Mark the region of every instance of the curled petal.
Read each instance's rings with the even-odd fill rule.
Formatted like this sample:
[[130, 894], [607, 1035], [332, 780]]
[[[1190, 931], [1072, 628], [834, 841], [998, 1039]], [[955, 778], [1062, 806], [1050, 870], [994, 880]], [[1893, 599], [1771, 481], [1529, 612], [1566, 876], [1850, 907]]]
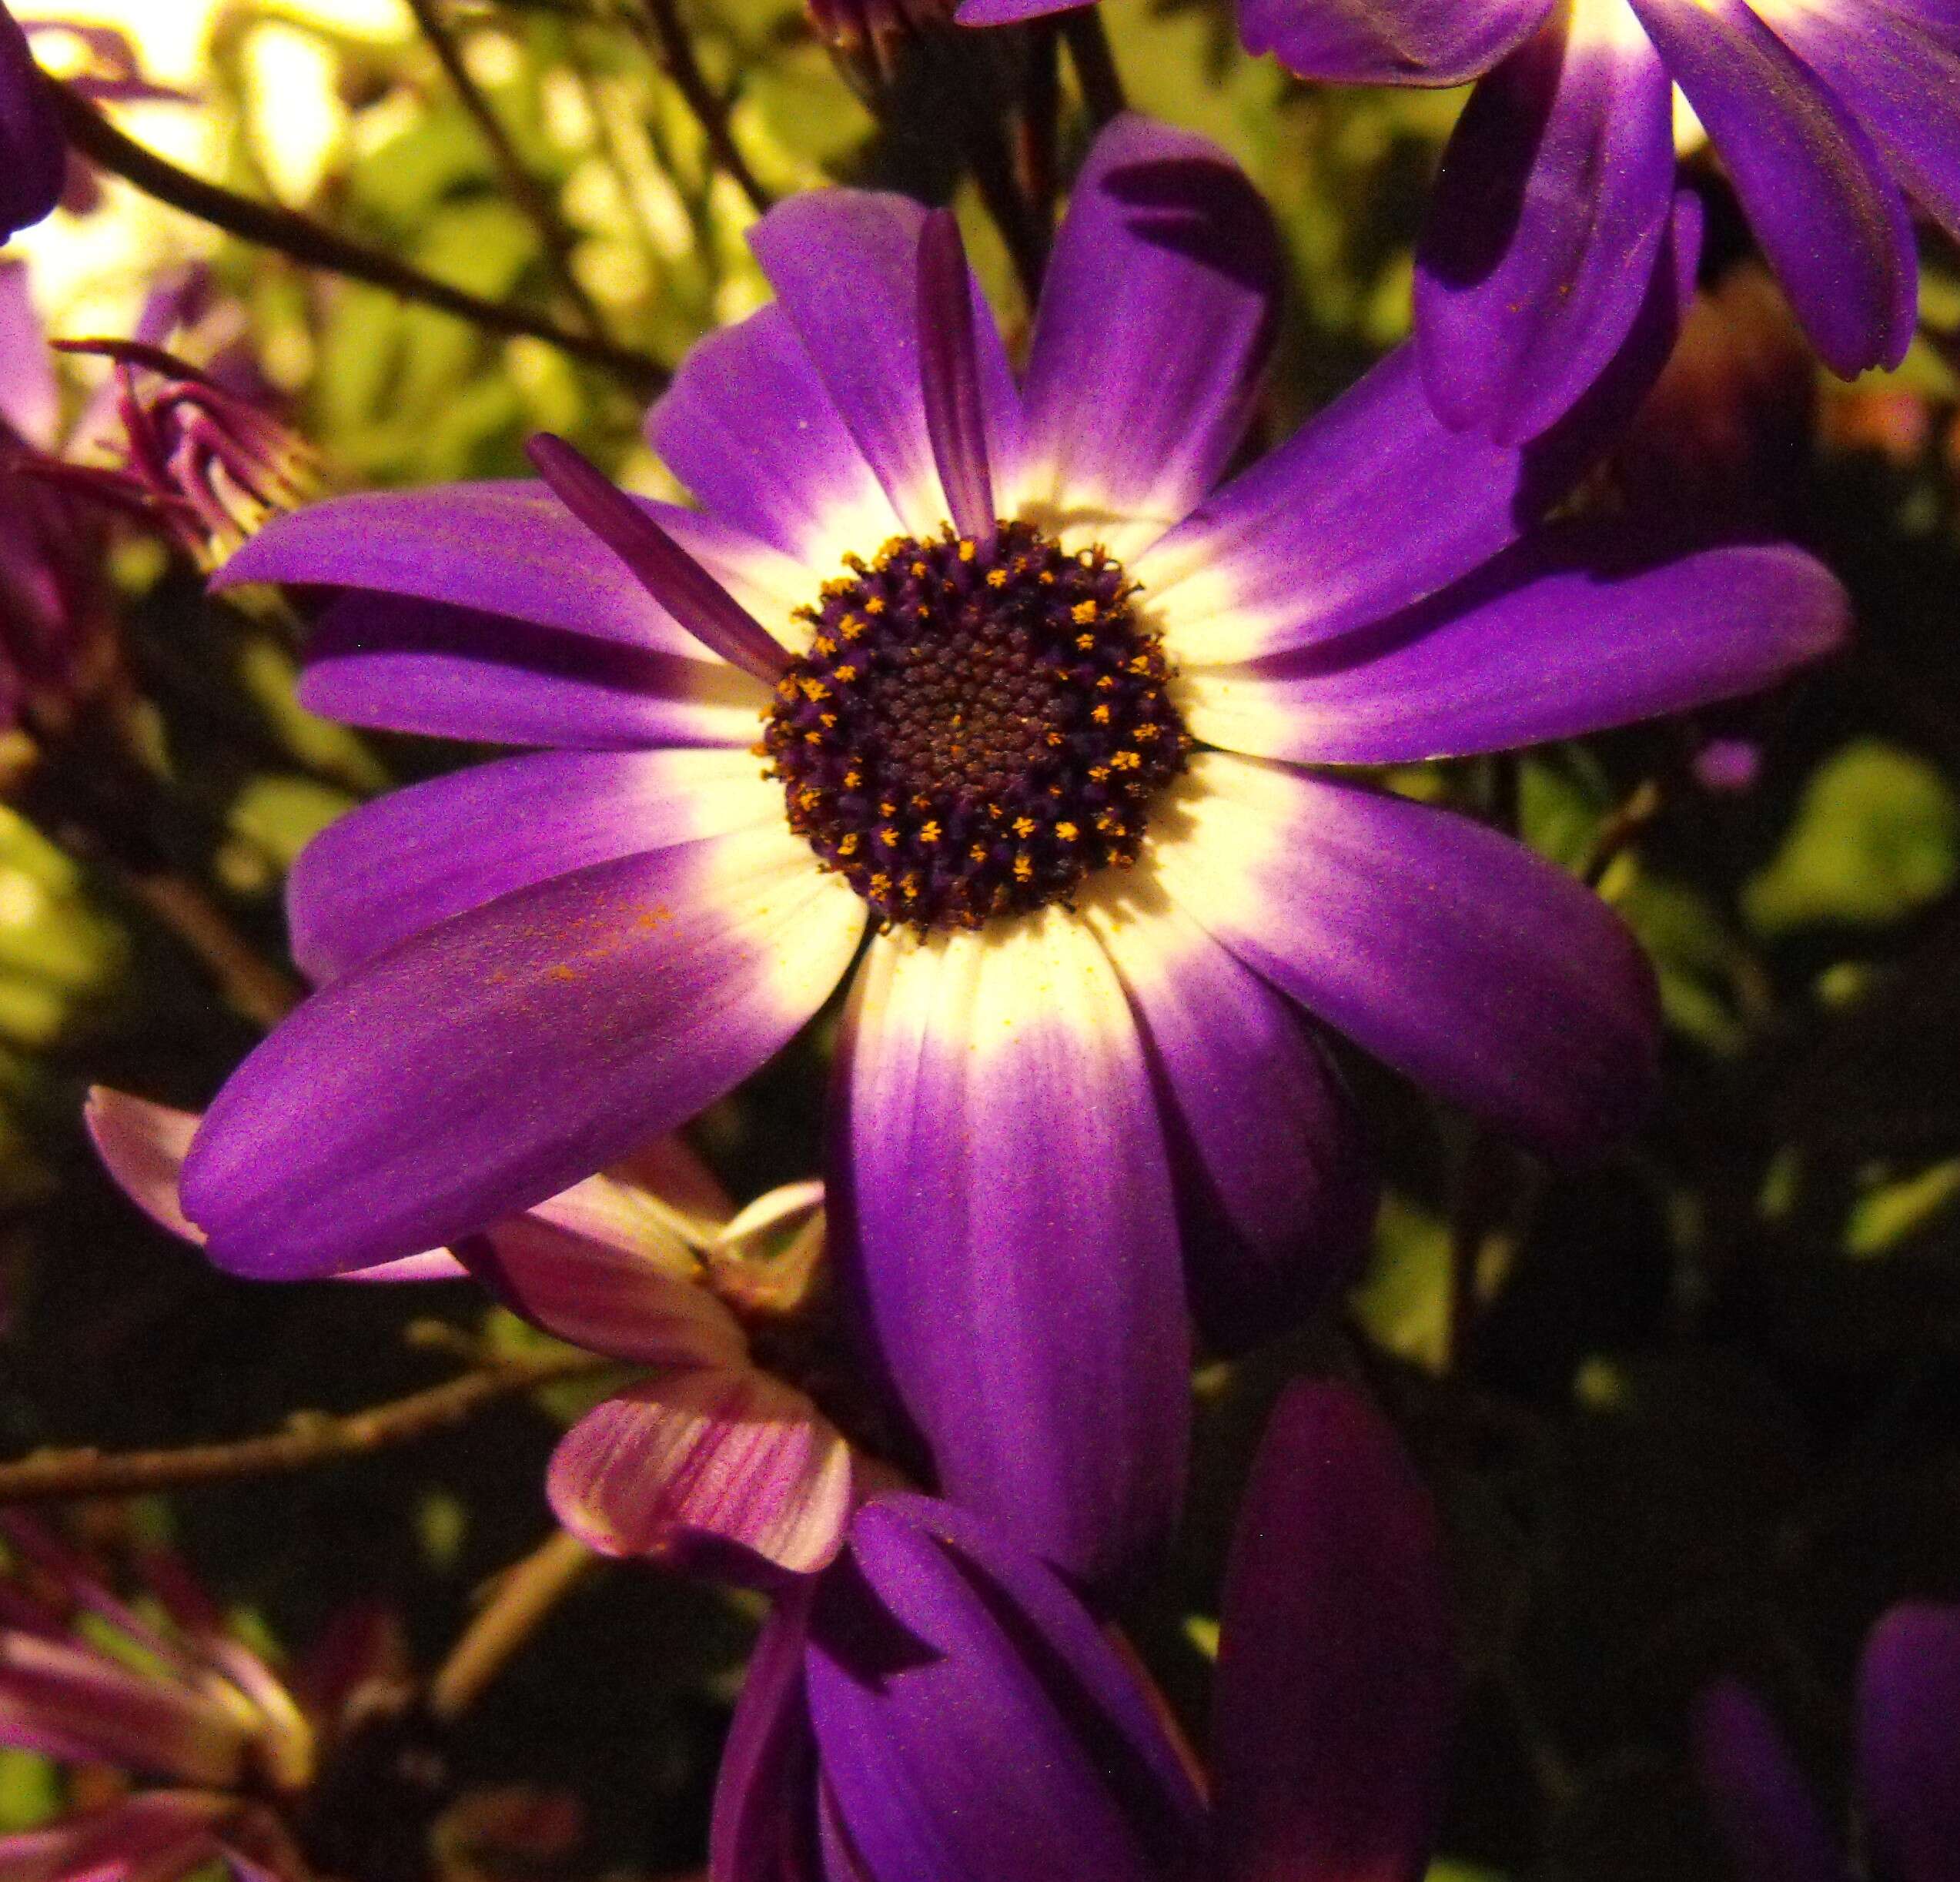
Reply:
[[644, 1382], [604, 1402], [580, 1420], [560, 1443], [550, 1467], [547, 1491], [560, 1523], [594, 1549], [608, 1555], [672, 1556], [701, 1539], [732, 1545], [790, 1574], [811, 1574], [831, 1562], [839, 1548], [852, 1501], [853, 1469], [848, 1446], [804, 1396], [755, 1370], [725, 1368], [690, 1370]]

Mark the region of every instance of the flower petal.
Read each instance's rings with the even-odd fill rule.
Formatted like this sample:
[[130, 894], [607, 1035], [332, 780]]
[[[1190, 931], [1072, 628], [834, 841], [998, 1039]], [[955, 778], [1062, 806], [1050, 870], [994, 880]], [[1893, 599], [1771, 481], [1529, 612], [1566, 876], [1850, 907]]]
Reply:
[[[748, 232], [750, 244], [831, 399], [908, 532], [921, 536], [937, 530], [952, 513], [937, 473], [926, 425], [918, 326], [918, 242], [926, 212], [919, 204], [898, 195], [844, 189], [809, 191], [778, 205]], [[1018, 399], [996, 325], [975, 284], [975, 320], [996, 498], [1005, 504], [1015, 486], [1020, 451]], [[878, 546], [875, 540], [855, 545], [866, 556]]]
[[1545, 15], [1552, 0], [1238, 0], [1240, 33], [1247, 50], [1256, 55], [1271, 52], [1297, 76], [1337, 82], [1446, 86], [1463, 83], [1486, 71], [1532, 32]]
[[35, 64], [25, 32], [4, 5], [0, 5], [0, 242], [45, 218], [57, 205], [65, 180], [67, 159], [65, 140], [48, 82]]
[[758, 1638], [748, 1666], [717, 1773], [711, 1828], [709, 1874], [715, 1882], [827, 1882], [814, 1823], [818, 1782], [815, 1743], [808, 1716], [803, 1671], [808, 1611], [815, 1584], [806, 1583], [787, 1590]]
[[542, 753], [476, 766], [390, 794], [340, 819], [303, 850], [288, 881], [287, 902], [293, 956], [311, 979], [324, 983], [419, 931], [523, 888], [594, 864], [725, 834], [782, 817], [781, 788], [759, 777], [757, 762], [745, 753], [713, 748], [627, 753]]
[[[219, 590], [257, 582], [361, 589], [446, 604], [689, 660], [706, 658], [700, 643], [652, 600], [644, 589], [541, 483], [457, 483], [406, 492], [366, 493], [329, 500], [274, 520], [226, 564], [212, 583]], [[766, 625], [801, 600], [802, 572], [759, 540], [670, 505], [647, 505]]]
[[0, 420], [27, 444], [42, 449], [52, 449], [59, 434], [61, 395], [44, 329], [32, 300], [27, 265], [12, 259], [0, 262]]
[[1571, 0], [1555, 8], [1540, 30], [1478, 85], [1447, 146], [1419, 252], [1415, 295], [1416, 336], [1426, 385], [1446, 422], [1512, 443], [1537, 435], [1570, 410], [1621, 347], [1650, 290], [1670, 222], [1674, 175], [1671, 82], [1651, 43], [1621, 0]]
[[249, 1736], [249, 1727], [222, 1703], [160, 1678], [144, 1678], [85, 1648], [56, 1640], [0, 1631], [0, 1743], [68, 1761], [108, 1763], [194, 1783], [227, 1786], [242, 1775]]
[[825, 575], [838, 572], [845, 552], [864, 553], [901, 530], [898, 516], [841, 417], [784, 310], [772, 305], [701, 342], [687, 353], [669, 387], [647, 415], [646, 438], [677, 477], [708, 510]]
[[1576, 408], [1550, 431], [1523, 447], [1503, 447], [1443, 425], [1423, 386], [1413, 348], [1400, 349], [1281, 446], [1233, 481], [1136, 561], [1133, 569], [1173, 657], [1188, 664], [1232, 661], [1314, 644], [1409, 607], [1467, 574], [1535, 527], [1621, 433], [1664, 366], [1690, 299], [1700, 238], [1699, 213], [1689, 197], [1679, 204], [1645, 304], [1621, 351]]
[[1447, 811], [1221, 753], [1200, 753], [1145, 857], [1182, 905], [1250, 966], [1380, 1058], [1523, 1141], [1557, 1155], [1596, 1150], [1631, 1129], [1649, 1104], [1657, 1073], [1659, 1028], [1652, 970], [1621, 922], [1584, 886], [1506, 837]]
[[[545, 1218], [550, 1204], [499, 1224], [461, 1244], [467, 1268], [512, 1311], [571, 1345], [634, 1363], [671, 1367], [738, 1367], [747, 1362], [747, 1341], [732, 1315], [704, 1285], [671, 1272], [662, 1258], [667, 1252], [649, 1225], [637, 1235], [579, 1235]], [[597, 1177], [577, 1187], [624, 1188]]]
[[1366, 1252], [1377, 1195], [1374, 1166], [1354, 1105], [1298, 1011], [1217, 943], [1156, 884], [1129, 874], [1091, 884], [1081, 911], [1110, 954], [1137, 1015], [1169, 1133], [1192, 1309], [1210, 1343], [1229, 1352], [1268, 1341], [1289, 1330], [1353, 1277]]
[[560, 1523], [595, 1549], [613, 1556], [673, 1556], [701, 1537], [733, 1545], [791, 1574], [811, 1574], [831, 1562], [841, 1545], [852, 1503], [853, 1470], [849, 1446], [804, 1395], [760, 1372], [740, 1366], [685, 1370], [644, 1381], [605, 1401], [581, 1419], [557, 1448], [547, 1476], [547, 1493]]
[[511, 744], [607, 749], [657, 744], [748, 746], [754, 742], [770, 695], [752, 677], [721, 662], [627, 646], [584, 632], [557, 630], [454, 606], [356, 590], [332, 600], [314, 623], [297, 694], [308, 709], [350, 724], [433, 736]]
[[843, 973], [864, 927], [864, 906], [842, 882], [817, 872], [807, 848], [784, 830], [717, 838], [599, 864], [522, 890], [423, 932], [313, 996], [249, 1057], [212, 1106], [185, 1168], [184, 1210], [209, 1233], [212, 1259], [236, 1272], [291, 1279], [368, 1265], [458, 1238], [539, 1202], [694, 1112], [761, 1064], [812, 1014]]
[[1960, 1608], [1915, 1603], [1893, 1608], [1878, 1622], [1867, 1644], [1861, 1668], [1858, 1697], [1858, 1748], [1860, 1786], [1878, 1871], [1905, 1882], [1954, 1882], [1960, 1874]]
[[970, 1513], [915, 1497], [872, 1503], [852, 1523], [848, 1555], [821, 1588], [804, 1670], [824, 1773], [854, 1853], [873, 1882], [995, 1882], [999, 1877], [1073, 1876], [1098, 1882], [1146, 1882], [1182, 1873], [1195, 1845], [1200, 1807], [1134, 1676], [1062, 1583], [1033, 1560], [1015, 1554]]
[[199, 1115], [154, 1103], [99, 1085], [89, 1091], [84, 1112], [84, 1123], [99, 1159], [123, 1194], [159, 1227], [187, 1242], [202, 1245], [203, 1234], [182, 1213], [177, 1192], [182, 1166], [200, 1121]]
[[1099, 1579], [1132, 1563], [1168, 1530], [1179, 1499], [1188, 1429], [1187, 1344], [1174, 1211], [1163, 1140], [1136, 1028], [1109, 961], [1081, 923], [1055, 909], [974, 933], [884, 935], [874, 941], [853, 994], [840, 1054], [830, 1202], [834, 1242], [881, 1366], [928, 1444], [948, 1496], [982, 1513], [1012, 1540], [1078, 1575]]
[[1279, 239], [1263, 199], [1233, 161], [1209, 141], [1128, 114], [1101, 132], [1075, 184], [1042, 290], [1026, 373], [1027, 506], [1128, 558], [1186, 516], [1209, 491], [1242, 439], [1265, 371], [1274, 335], [1283, 267]]
[[1771, 1720], [1751, 1694], [1733, 1680], [1721, 1680], [1700, 1696], [1694, 1710], [1693, 1737], [1696, 1771], [1733, 1861], [1744, 1882], [1848, 1882], [1848, 1870], [1827, 1824]]
[[1752, 226], [1819, 356], [1841, 376], [1900, 363], [1912, 339], [1917, 312], [1917, 255], [1905, 204], [1869, 139], [1827, 87], [1741, 0], [1630, 0], [1724, 159]]
[[1837, 580], [1814, 558], [1789, 546], [1724, 547], [1661, 560], [1650, 533], [1617, 523], [1553, 525], [1465, 583], [1373, 627], [1266, 661], [1189, 672], [1187, 721], [1197, 737], [1232, 750], [1306, 763], [1383, 764], [1493, 750], [1587, 734], [1765, 688], [1835, 648], [1849, 630], [1849, 602]]
[[1457, 1680], [1440, 1536], [1430, 1499], [1389, 1426], [1359, 1395], [1344, 1386], [1298, 1384], [1282, 1399], [1263, 1439], [1239, 1514], [1225, 1585], [1214, 1708], [1215, 1798], [1226, 1876], [1230, 1882], [1397, 1881], [1423, 1875], [1440, 1818], [1455, 1719]]
[[1933, 8], [1873, 0], [1764, 0], [1758, 9], [1774, 32], [1828, 85], [1873, 139], [1910, 194], [1951, 234], [1960, 237], [1960, 20], [1937, 0]]

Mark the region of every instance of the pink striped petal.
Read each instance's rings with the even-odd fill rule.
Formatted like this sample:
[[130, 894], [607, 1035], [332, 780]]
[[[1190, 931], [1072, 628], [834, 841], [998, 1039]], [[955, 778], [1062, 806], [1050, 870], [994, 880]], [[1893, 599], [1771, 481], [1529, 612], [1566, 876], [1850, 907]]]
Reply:
[[814, 1573], [837, 1554], [852, 1505], [853, 1465], [847, 1443], [803, 1395], [758, 1372], [723, 1369], [648, 1380], [600, 1405], [580, 1422], [560, 1444], [547, 1476], [547, 1493], [560, 1523], [593, 1548], [608, 1555], [671, 1556], [699, 1539], [720, 1539], [791, 1573]]

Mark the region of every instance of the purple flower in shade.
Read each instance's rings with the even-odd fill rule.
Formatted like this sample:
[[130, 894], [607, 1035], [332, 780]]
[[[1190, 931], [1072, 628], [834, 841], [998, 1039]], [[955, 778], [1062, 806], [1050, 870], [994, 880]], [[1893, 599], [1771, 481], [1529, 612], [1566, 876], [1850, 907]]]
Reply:
[[[600, 1552], [691, 1563], [701, 1556], [725, 1569], [738, 1549], [754, 1579], [811, 1573], [835, 1557], [853, 1507], [873, 1489], [898, 1482], [894, 1472], [852, 1449], [806, 1395], [753, 1363], [744, 1327], [726, 1299], [764, 1322], [794, 1305], [822, 1240], [821, 1185], [805, 1182], [772, 1192], [732, 1216], [717, 1187], [677, 1138], [644, 1151], [624, 1170], [595, 1178], [459, 1245], [346, 1276], [350, 1279], [409, 1281], [478, 1277], [512, 1310], [554, 1336], [646, 1372], [584, 1415], [561, 1442], [547, 1473], [547, 1493], [563, 1525]], [[111, 1090], [92, 1093], [86, 1120], [99, 1155], [122, 1189], [162, 1227], [196, 1244], [202, 1238], [179, 1207], [179, 1178], [196, 1117]], [[761, 1239], [796, 1229], [791, 1246], [762, 1263], [745, 1258]]]
[[[1672, 97], [1677, 84], [1713, 137], [1760, 239], [1821, 356], [1841, 376], [1900, 363], [1915, 329], [1918, 268], [1906, 199], [1960, 236], [1960, 16], [1943, 0], [1239, 0], [1240, 30], [1249, 50], [1273, 54], [1300, 76], [1338, 82], [1443, 85], [1480, 81], [1449, 145], [1418, 259], [1415, 333], [1426, 383], [1447, 421], [1510, 441], [1534, 436], [1569, 409], [1625, 336], [1667, 232], [1674, 169]], [[962, 22], [991, 25], [1055, 11], [1058, 0], [967, 0]]]
[[0, 3], [0, 241], [46, 217], [57, 205], [67, 172], [65, 143], [50, 82], [35, 63], [25, 33], [5, 5]]
[[995, 1882], [998, 1877], [1069, 1877], [1107, 1882], [1411, 1882], [1421, 1875], [1437, 1830], [1455, 1709], [1455, 1673], [1435, 1520], [1425, 1492], [1380, 1417], [1344, 1387], [1294, 1386], [1274, 1415], [1243, 1506], [1223, 1593], [1208, 1803], [1162, 1703], [1060, 1579], [974, 1515], [920, 1497], [878, 1499], [858, 1513], [838, 1563], [777, 1608], [754, 1655], [724, 1756], [711, 1832], [711, 1882]]
[[1607, 524], [1537, 527], [1651, 382], [1679, 314], [1677, 273], [1587, 407], [1551, 442], [1511, 452], [1442, 428], [1401, 353], [1260, 464], [1221, 484], [1252, 411], [1275, 325], [1282, 256], [1261, 201], [1226, 157], [1192, 136], [1129, 116], [1102, 133], [1073, 192], [1018, 384], [946, 218], [895, 196], [827, 190], [781, 205], [751, 235], [777, 302], [694, 351], [650, 417], [647, 435], [704, 510], [628, 500], [556, 440], [537, 446], [551, 486], [470, 485], [330, 502], [271, 523], [221, 577], [326, 589], [302, 698], [352, 722], [547, 748], [408, 789], [353, 814], [305, 853], [289, 891], [295, 952], [323, 988], [258, 1049], [216, 1099], [185, 1167], [184, 1204], [226, 1268], [292, 1278], [383, 1262], [520, 1212], [701, 1109], [775, 1053], [848, 977], [828, 1176], [834, 1243], [879, 1372], [931, 1448], [941, 1489], [1066, 1569], [1097, 1576], [1131, 1560], [1173, 1517], [1188, 1430], [1186, 1292], [1212, 1339], [1239, 1345], [1292, 1320], [1352, 1272], [1373, 1192], [1352, 1107], [1305, 1012], [1534, 1145], [1571, 1155], [1624, 1132], [1647, 1102], [1657, 1045], [1651, 974], [1624, 928], [1579, 884], [1484, 827], [1304, 767], [1385, 764], [1564, 737], [1761, 687], [1838, 640], [1845, 601], [1825, 570], [1788, 547], [1718, 547], [1674, 559]]
[[[1960, 1875], [1960, 1607], [1907, 1603], [1883, 1616], [1868, 1640], [1860, 1669], [1856, 1705], [1857, 1784], [1870, 1873], [1889, 1882], [1952, 1882]], [[1850, 1882], [1854, 1872], [1837, 1837], [1766, 1710], [1743, 1686], [1724, 1680], [1702, 1696], [1694, 1717], [1694, 1754], [1701, 1781], [1737, 1867], [1747, 1882]]]
[[313, 1780], [329, 1720], [329, 1690], [291, 1686], [229, 1630], [221, 1613], [175, 1558], [153, 1551], [142, 1564], [142, 1610], [117, 1596], [105, 1573], [26, 1518], [9, 1513], [0, 1526], [0, 1743], [65, 1762], [111, 1767], [139, 1787], [104, 1807], [0, 1839], [0, 1876], [8, 1881], [170, 1882], [217, 1862], [239, 1882], [307, 1875], [277, 1807], [299, 1797]]

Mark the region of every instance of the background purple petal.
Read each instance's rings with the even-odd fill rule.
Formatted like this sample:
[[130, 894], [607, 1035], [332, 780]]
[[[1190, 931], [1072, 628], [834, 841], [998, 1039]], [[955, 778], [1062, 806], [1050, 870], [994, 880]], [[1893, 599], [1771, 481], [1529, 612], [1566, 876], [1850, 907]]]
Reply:
[[1239, 27], [1246, 48], [1256, 55], [1271, 52], [1298, 76], [1340, 82], [1448, 85], [1463, 82], [1487, 69], [1532, 30], [1547, 11], [1551, 0], [1239, 0]]
[[1752, 1695], [1734, 1681], [1722, 1680], [1711, 1688], [1697, 1701], [1693, 1722], [1693, 1743], [1697, 1773], [1742, 1882], [1848, 1882], [1849, 1871], [1835, 1839], [1771, 1719]]
[[1895, 1607], [1880, 1620], [1867, 1644], [1860, 1671], [1857, 1716], [1858, 1771], [1868, 1830], [1878, 1869], [1901, 1882], [1954, 1882], [1960, 1875], [1960, 1608], [1915, 1603]]

